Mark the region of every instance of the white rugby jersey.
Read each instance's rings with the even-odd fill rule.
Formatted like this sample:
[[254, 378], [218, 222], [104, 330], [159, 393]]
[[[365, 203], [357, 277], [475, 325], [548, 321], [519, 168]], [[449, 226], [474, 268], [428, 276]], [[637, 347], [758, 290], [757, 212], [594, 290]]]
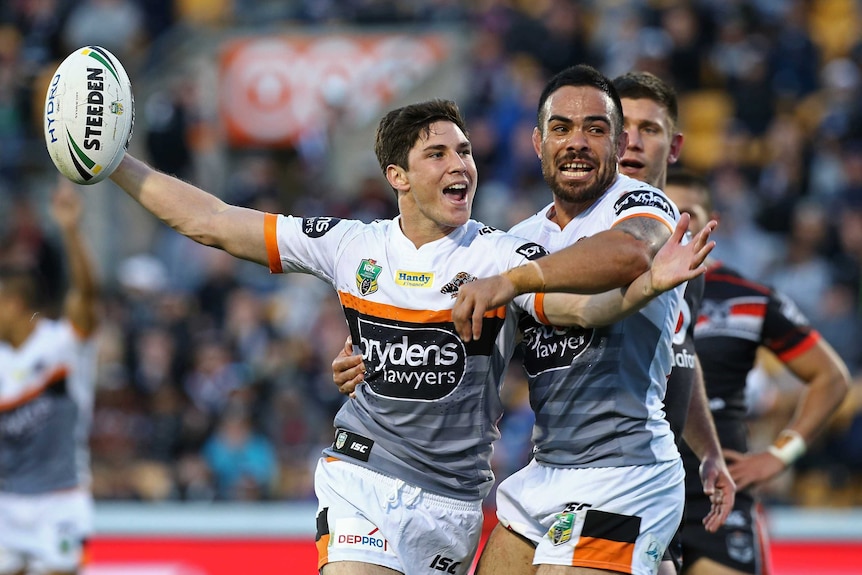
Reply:
[[30, 337], [17, 349], [4, 342], [0, 344], [0, 456], [0, 491], [21, 494], [40, 494], [78, 486], [89, 487], [89, 457], [88, 438], [93, 409], [96, 361], [96, 347], [93, 340], [82, 338], [67, 320], [40, 319]]
[[[524, 367], [529, 379], [531, 404], [537, 413], [533, 432], [534, 456], [542, 464], [571, 467], [603, 467], [647, 464], [679, 457], [672, 433], [664, 415], [663, 401], [672, 364], [671, 343], [678, 315], [679, 302], [685, 287], [681, 286], [656, 298], [641, 310], [612, 325], [595, 329], [545, 327], [528, 316], [522, 318], [520, 326], [524, 334]], [[511, 229], [510, 233], [532, 240], [554, 253], [581, 239], [609, 229], [623, 220], [634, 217], [656, 218], [673, 230], [679, 214], [675, 206], [657, 188], [619, 174], [614, 184], [596, 203], [562, 229], [546, 217], [551, 205]]]
[[514, 304], [486, 313], [481, 340], [464, 344], [455, 333], [450, 314], [460, 285], [478, 278], [495, 275], [547, 253], [541, 246], [471, 220], [442, 239], [417, 247], [401, 233], [399, 218], [366, 224], [361, 221], [266, 215], [266, 237], [271, 272], [308, 272], [331, 284], [338, 293], [354, 344], [363, 355], [366, 368], [365, 384], [357, 387], [355, 400], [347, 401], [335, 417], [335, 443], [323, 452], [329, 456], [343, 458], [441, 494], [466, 501], [486, 497], [494, 481], [490, 463], [493, 441], [499, 437], [497, 423], [502, 413], [499, 391], [515, 342], [518, 325], [514, 305], [540, 317], [534, 309], [535, 295], [519, 296]]

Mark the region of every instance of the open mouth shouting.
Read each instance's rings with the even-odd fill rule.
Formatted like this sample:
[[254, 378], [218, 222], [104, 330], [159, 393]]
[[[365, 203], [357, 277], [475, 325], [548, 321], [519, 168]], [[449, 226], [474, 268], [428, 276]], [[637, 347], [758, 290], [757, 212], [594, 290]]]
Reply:
[[443, 192], [446, 197], [452, 201], [458, 203], [463, 203], [467, 201], [468, 185], [465, 183], [456, 183], [448, 186], [443, 189]]
[[572, 160], [564, 163], [559, 166], [559, 171], [561, 175], [567, 178], [581, 180], [589, 177], [595, 168], [590, 163], [580, 160]]

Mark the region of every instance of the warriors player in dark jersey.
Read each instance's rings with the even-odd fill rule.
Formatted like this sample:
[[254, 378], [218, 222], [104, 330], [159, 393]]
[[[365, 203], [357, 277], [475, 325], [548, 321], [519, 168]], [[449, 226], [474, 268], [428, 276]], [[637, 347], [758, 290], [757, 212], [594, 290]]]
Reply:
[[[823, 428], [845, 397], [850, 382], [846, 366], [829, 344], [814, 330], [792, 301], [768, 287], [750, 280], [717, 260], [708, 262], [702, 306], [696, 321], [695, 333], [697, 352], [703, 367], [706, 389], [721, 443], [738, 489], [734, 509], [725, 524], [715, 533], [707, 532], [698, 520], [710, 504], [696, 481], [697, 459], [683, 445], [683, 457], [686, 470], [686, 515], [682, 536], [684, 564], [683, 573], [687, 575], [769, 575], [768, 549], [765, 541], [763, 520], [757, 511], [756, 488], [780, 474], [805, 452], [806, 447]], [[765, 452], [749, 453], [747, 440], [745, 391], [747, 375], [755, 365], [756, 353], [761, 346], [773, 353], [807, 388], [792, 419]], [[669, 173], [665, 190], [681, 211], [691, 214], [693, 232], [703, 222], [715, 217], [706, 182], [694, 173], [680, 170]]]

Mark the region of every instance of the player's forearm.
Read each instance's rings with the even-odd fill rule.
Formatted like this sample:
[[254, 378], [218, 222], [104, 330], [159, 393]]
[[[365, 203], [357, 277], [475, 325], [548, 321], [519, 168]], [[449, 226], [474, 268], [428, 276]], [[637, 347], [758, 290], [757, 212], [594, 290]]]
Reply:
[[98, 295], [98, 284], [95, 267], [88, 247], [79, 227], [76, 226], [61, 230], [61, 237], [63, 244], [66, 262], [69, 270], [71, 289], [78, 293], [81, 297], [93, 299]]
[[641, 309], [661, 292], [655, 290], [652, 285], [650, 270], [639, 276], [627, 287], [607, 291], [599, 294], [583, 295], [556, 293], [545, 294], [543, 305], [544, 314], [554, 326], [578, 325], [584, 327], [599, 327], [616, 322]]
[[699, 360], [695, 358], [694, 378], [685, 427], [683, 431], [683, 439], [701, 461], [708, 457], [721, 457], [721, 448], [714, 421], [708, 405], [708, 398], [706, 394], [702, 370]]
[[806, 386], [793, 418], [787, 427], [799, 433], [808, 445], [821, 432], [843, 401], [849, 390], [850, 376], [845, 364], [835, 351], [825, 340], [821, 339], [816, 345], [797, 358], [787, 363], [791, 371], [804, 382]]
[[216, 227], [211, 224], [212, 217], [228, 209], [230, 207], [218, 198], [190, 184], [156, 170], [127, 153], [120, 165], [111, 176], [112, 180], [123, 189], [126, 193], [163, 222], [178, 232], [204, 245], [221, 247], [220, 236], [215, 233]]
[[518, 294], [533, 292], [562, 292], [588, 294], [597, 294], [628, 285], [649, 268], [652, 257], [645, 243], [622, 231], [610, 230], [580, 240], [567, 248], [510, 271], [505, 274], [512, 282]]

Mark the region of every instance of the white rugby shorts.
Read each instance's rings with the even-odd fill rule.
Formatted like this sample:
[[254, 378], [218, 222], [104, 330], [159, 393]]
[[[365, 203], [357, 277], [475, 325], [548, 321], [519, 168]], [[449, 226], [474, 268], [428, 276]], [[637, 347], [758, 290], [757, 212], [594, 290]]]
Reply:
[[384, 566], [409, 575], [438, 575], [442, 572], [454, 575], [466, 575], [476, 554], [481, 534], [483, 521], [482, 500], [464, 501], [436, 494], [394, 478], [346, 461], [330, 458], [321, 458], [317, 465], [314, 482], [318, 503], [317, 528], [318, 570], [331, 561], [355, 561]]
[[36, 495], [23, 495], [0, 492], [0, 574], [16, 573], [29, 564], [31, 569], [37, 572], [63, 571], [72, 572], [77, 570], [82, 560], [84, 542], [92, 531], [93, 507], [91, 495], [81, 488]]
[[618, 571], [635, 575], [655, 575], [663, 555], [682, 518], [684, 502], [684, 472], [681, 460], [677, 460], [652, 465], [598, 468], [559, 468], [542, 465], [534, 460], [500, 484], [497, 491], [497, 515], [501, 524], [537, 544], [533, 564], [566, 565]]

